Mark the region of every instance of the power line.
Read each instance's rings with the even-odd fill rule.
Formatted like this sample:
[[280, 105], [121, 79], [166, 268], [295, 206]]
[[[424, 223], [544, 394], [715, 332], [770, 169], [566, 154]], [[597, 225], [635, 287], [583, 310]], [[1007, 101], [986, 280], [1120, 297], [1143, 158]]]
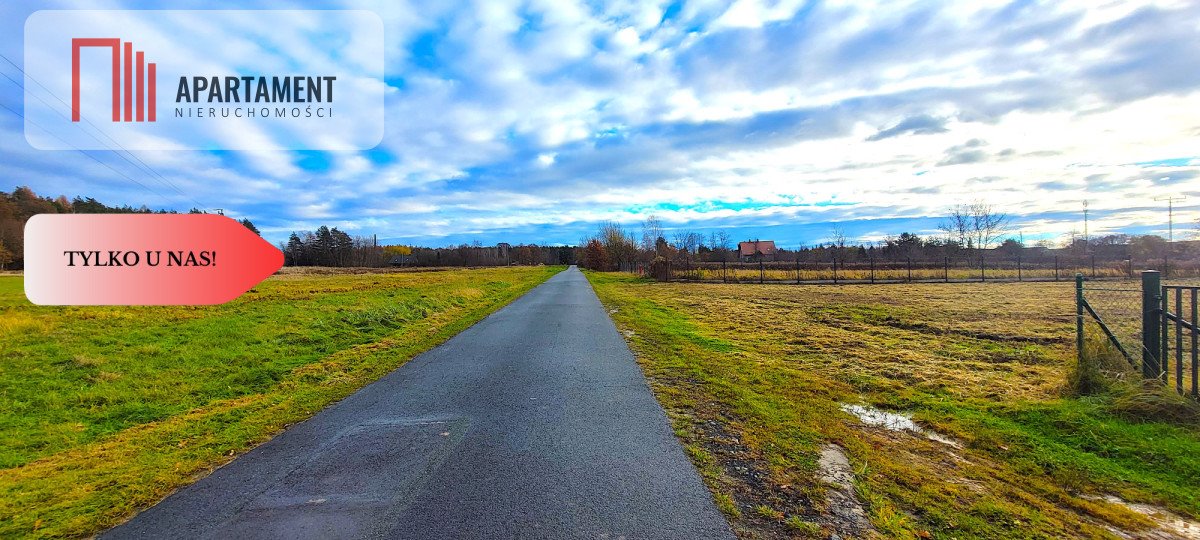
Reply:
[[150, 192], [169, 201], [169, 199], [152, 188], [117, 169], [69, 143], [49, 130], [26, 118], [22, 114], [0, 102], [0, 107], [9, 111], [35, 127], [44, 131], [48, 134], [74, 150], [104, 166], [121, 176], [140, 186]]
[[[159, 173], [131, 152], [93, 123], [86, 118], [82, 118], [85, 122], [132, 158], [141, 164], [140, 168], [157, 177], [176, 192], [201, 207], [204, 205], [180, 189], [166, 177]], [[65, 107], [70, 107], [66, 102], [29, 74], [5, 55], [0, 54], [3, 59], [61, 103]], [[64, 118], [69, 119], [66, 115], [36, 94], [31, 94], [36, 98]], [[136, 168], [139, 166], [116, 150], [112, 150], [117, 156]], [[5, 77], [24, 90], [23, 85], [13, 79], [6, 74], [0, 72]], [[94, 135], [85, 131], [88, 135], [101, 144], [107, 146], [104, 142]]]
[[[86, 123], [139, 163], [145, 171], [157, 176], [169, 186], [184, 197], [191, 198], [169, 180], [152, 168], [110, 136], [87, 118], [82, 118]], [[70, 108], [67, 103], [39, 81], [27, 73], [18, 65], [0, 52], [0, 57], [7, 62], [51, 96], [65, 107]], [[36, 94], [32, 95], [64, 118], [69, 120], [66, 115]], [[24, 89], [22, 84], [1, 72], [0, 73], [19, 87]], [[136, 167], [137, 165], [118, 152], [114, 151], [120, 157]], [[94, 135], [88, 133], [95, 141], [106, 144]], [[193, 199], [191, 201], [199, 203]]]
[[[116, 155], [134, 167], [139, 168], [155, 176], [162, 182], [184, 197], [196, 204], [198, 208], [204, 208], [204, 205], [185, 192], [163, 175], [151, 167], [123, 146], [99, 127], [86, 118], [82, 118], [86, 123], [110, 141], [127, 155], [122, 155], [120, 151], [112, 150]], [[48, 88], [26, 72], [18, 65], [5, 55], [0, 53], [0, 57], [15, 68], [65, 107], [70, 108], [67, 103]], [[65, 119], [69, 119], [63, 112], [44, 100], [34, 92], [33, 96]], [[23, 85], [2, 72], [1, 74], [24, 91]], [[85, 130], [87, 134], [102, 145], [108, 146], [104, 141]], [[129, 157], [137, 161], [136, 165]]]

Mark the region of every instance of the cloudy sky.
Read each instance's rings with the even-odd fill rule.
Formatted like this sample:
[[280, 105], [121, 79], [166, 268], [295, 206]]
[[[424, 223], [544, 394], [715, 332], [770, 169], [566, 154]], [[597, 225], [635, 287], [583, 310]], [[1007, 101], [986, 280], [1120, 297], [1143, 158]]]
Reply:
[[[1176, 208], [1176, 237], [1194, 232], [1200, 211], [1200, 8], [1196, 2], [1054, 2], [758, 1], [582, 2], [562, 1], [380, 2], [171, 2], [171, 9], [249, 6], [264, 9], [367, 9], [379, 13], [385, 27], [385, 133], [378, 148], [357, 152], [135, 151], [152, 175], [112, 152], [36, 151], [25, 140], [21, 117], [0, 107], [0, 191], [27, 184], [40, 194], [90, 195], [106, 202], [181, 209], [198, 206], [252, 219], [272, 241], [323, 224], [390, 241], [431, 245], [478, 241], [573, 243], [607, 219], [635, 227], [646, 215], [657, 214], [668, 227], [704, 231], [727, 229], [733, 238], [773, 238], [788, 246], [823, 241], [835, 226], [865, 241], [906, 230], [927, 233], [954, 204], [981, 199], [1010, 214], [1024, 239], [1058, 238], [1082, 227], [1081, 202], [1089, 201], [1092, 233], [1166, 231], [1166, 196], [1187, 196]], [[22, 111], [23, 21], [38, 9], [155, 9], [154, 2], [3, 2], [0, 11], [0, 105]]]

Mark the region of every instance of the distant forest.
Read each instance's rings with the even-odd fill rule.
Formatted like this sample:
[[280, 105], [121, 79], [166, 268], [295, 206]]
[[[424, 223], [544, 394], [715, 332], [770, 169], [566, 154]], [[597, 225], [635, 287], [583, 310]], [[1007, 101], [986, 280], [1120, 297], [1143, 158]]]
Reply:
[[504, 243], [493, 246], [483, 246], [479, 243], [437, 248], [419, 247], [404, 245], [379, 245], [373, 237], [353, 237], [337, 228], [320, 227], [310, 232], [291, 233], [288, 241], [279, 245], [285, 256], [285, 266], [302, 266], [366, 267], [405, 266], [435, 267], [446, 266], [488, 266], [553, 264], [574, 264], [575, 248], [566, 246], [511, 245]]
[[[285, 255], [285, 264], [293, 266], [381, 267], [388, 266], [478, 266], [556, 264], [570, 264], [574, 262], [575, 250], [571, 247], [502, 244], [485, 247], [479, 244], [432, 248], [397, 245], [379, 245], [373, 237], [352, 236], [336, 227], [322, 226], [313, 231], [293, 232], [287, 241], [278, 245]], [[24, 225], [35, 214], [95, 214], [114, 213], [137, 214], [174, 214], [174, 210], [151, 209], [147, 206], [109, 205], [90, 197], [76, 197], [72, 199], [60, 195], [56, 198], [39, 196], [31, 188], [21, 186], [8, 193], [0, 191], [0, 269], [22, 269], [24, 256]], [[257, 234], [261, 233], [249, 219], [242, 219], [241, 223]], [[207, 213], [203, 210], [192, 208], [188, 213]]]
[[[172, 210], [153, 210], [146, 206], [134, 207], [128, 205], [118, 206], [110, 206], [90, 197], [76, 197], [70, 200], [61, 195], [56, 198], [38, 196], [30, 187], [16, 187], [11, 193], [0, 192], [0, 269], [11, 267], [18, 269], [22, 267], [24, 256], [24, 227], [29, 218], [38, 214], [177, 214]], [[258, 230], [250, 220], [244, 218], [241, 223], [258, 235]], [[194, 208], [188, 212], [193, 214], [206, 213], [202, 210]]]

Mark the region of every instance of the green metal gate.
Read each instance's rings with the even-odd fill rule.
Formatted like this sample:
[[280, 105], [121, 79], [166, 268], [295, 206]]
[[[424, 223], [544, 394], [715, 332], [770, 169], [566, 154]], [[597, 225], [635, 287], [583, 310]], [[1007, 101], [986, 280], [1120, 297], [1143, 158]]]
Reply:
[[1078, 354], [1082, 357], [1085, 351], [1087, 322], [1092, 321], [1111, 345], [1147, 379], [1156, 379], [1174, 387], [1179, 393], [1200, 398], [1200, 361], [1197, 343], [1200, 332], [1197, 328], [1200, 286], [1164, 284], [1158, 271], [1144, 271], [1141, 275], [1141, 288], [1106, 283], [1094, 286], [1088, 283], [1081, 274], [1076, 274], [1076, 337]]

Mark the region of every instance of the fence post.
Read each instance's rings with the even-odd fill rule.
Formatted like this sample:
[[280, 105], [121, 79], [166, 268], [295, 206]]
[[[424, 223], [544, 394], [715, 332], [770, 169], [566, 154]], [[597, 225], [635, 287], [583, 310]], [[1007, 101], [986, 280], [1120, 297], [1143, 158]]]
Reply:
[[1085, 348], [1084, 323], [1084, 278], [1082, 273], [1077, 273], [1075, 278], [1076, 284], [1076, 333], [1077, 359], [1081, 365], [1084, 360]]
[[1094, 278], [1096, 277], [1096, 269], [1095, 254], [1091, 255], [1091, 277]]
[[834, 284], [838, 284], [837, 262], [836, 255], [833, 259], [832, 265], [833, 273], [833, 280]]
[[907, 260], [907, 281], [911, 283], [912, 281], [912, 262], [911, 255]]
[[986, 281], [985, 272], [985, 260], [983, 252], [981, 250], [980, 258], [981, 282]]
[[801, 253], [797, 252], [796, 257], [796, 283], [800, 285], [801, 279], [801, 273], [800, 254]]
[[722, 277], [723, 283], [727, 283], [726, 266], [727, 262], [726, 262], [723, 257], [722, 262]]
[[947, 255], [944, 259], [944, 282], [949, 282], [948, 274], [949, 260], [948, 256]]
[[1158, 321], [1160, 326], [1160, 335], [1161, 353], [1158, 358], [1162, 382], [1167, 383], [1169, 364], [1169, 325], [1166, 315], [1169, 311], [1169, 296], [1167, 287], [1160, 287], [1161, 307], [1159, 313]]
[[[1176, 388], [1178, 393], [1184, 394], [1183, 375], [1183, 353], [1184, 349], [1183, 334], [1183, 289], [1176, 289], [1175, 308], [1176, 319], [1175, 322], [1175, 357], [1176, 365], [1175, 369], [1176, 379]], [[1170, 360], [1168, 355], [1164, 355], [1164, 361], [1169, 365]]]
[[1059, 259], [1057, 255], [1054, 258], [1054, 279], [1056, 282], [1059, 281]]
[[875, 282], [875, 269], [874, 258], [873, 253], [870, 257], [870, 281], [873, 285]]
[[[1200, 361], [1200, 349], [1198, 349], [1198, 333], [1194, 327], [1191, 336], [1191, 384], [1192, 388], [1191, 392], [1193, 397], [1200, 397]], [[1200, 319], [1200, 307], [1197, 306], [1198, 293], [1196, 288], [1191, 288], [1191, 320], [1194, 326]]]
[[764, 263], [762, 259], [760, 258], [759, 262], [760, 270], [760, 284], [763, 284], [764, 280]]
[[1155, 356], [1161, 354], [1161, 327], [1162, 317], [1160, 312], [1161, 296], [1161, 277], [1158, 271], [1148, 270], [1142, 272], [1142, 370], [1144, 378], [1156, 378], [1160, 376], [1159, 361]]
[[1133, 279], [1133, 261], [1132, 256], [1131, 256], [1128, 261], [1128, 275], [1129, 279]]
[[1018, 252], [1017, 259], [1018, 281], [1023, 281], [1022, 273], [1022, 269], [1020, 252]]

